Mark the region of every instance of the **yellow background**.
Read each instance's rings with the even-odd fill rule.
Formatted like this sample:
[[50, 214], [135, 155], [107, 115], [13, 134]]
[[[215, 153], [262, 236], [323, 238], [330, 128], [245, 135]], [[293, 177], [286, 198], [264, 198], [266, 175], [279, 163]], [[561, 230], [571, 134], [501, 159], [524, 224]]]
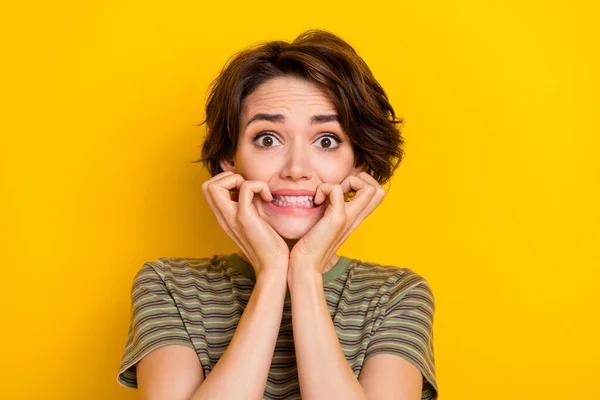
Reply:
[[190, 161], [198, 157], [205, 128], [193, 126], [202, 121], [207, 88], [230, 54], [260, 40], [291, 39], [307, 28], [326, 28], [348, 40], [367, 61], [406, 123], [407, 155], [391, 184], [386, 200], [345, 243], [340, 252], [351, 257], [412, 268], [429, 280], [436, 298], [435, 352], [441, 399], [543, 399], [600, 398], [596, 379], [600, 370], [599, 254], [600, 222], [598, 10], [593, 2], [459, 0], [366, 2], [255, 2], [39, 1], [11, 1], [1, 6], [2, 63], [1, 180], [2, 307], [0, 397], [8, 399], [134, 399], [135, 392], [118, 386], [115, 379], [128, 331], [131, 279], [144, 262], [163, 256], [206, 256], [234, 250], [233, 244], [221, 231], [201, 195], [201, 184], [208, 174]]

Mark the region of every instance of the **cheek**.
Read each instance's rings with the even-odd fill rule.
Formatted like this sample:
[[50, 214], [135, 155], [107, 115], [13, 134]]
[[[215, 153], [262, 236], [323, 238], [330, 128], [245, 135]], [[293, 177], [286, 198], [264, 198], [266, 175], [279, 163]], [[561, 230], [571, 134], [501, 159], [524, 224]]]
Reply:
[[353, 158], [344, 157], [339, 159], [323, 161], [319, 163], [316, 170], [322, 182], [331, 183], [339, 183], [345, 179], [350, 173], [352, 169]]
[[238, 172], [244, 179], [249, 180], [258, 180], [268, 182], [275, 176], [278, 175], [281, 169], [273, 160], [267, 160], [256, 157], [254, 159], [248, 162], [241, 164]]

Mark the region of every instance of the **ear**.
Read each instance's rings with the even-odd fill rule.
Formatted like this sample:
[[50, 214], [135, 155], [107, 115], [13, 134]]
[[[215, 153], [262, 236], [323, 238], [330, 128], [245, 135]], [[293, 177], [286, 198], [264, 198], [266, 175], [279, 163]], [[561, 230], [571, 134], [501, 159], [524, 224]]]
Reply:
[[235, 173], [235, 163], [233, 159], [231, 158], [223, 160], [220, 163], [220, 165], [224, 172], [231, 171]]

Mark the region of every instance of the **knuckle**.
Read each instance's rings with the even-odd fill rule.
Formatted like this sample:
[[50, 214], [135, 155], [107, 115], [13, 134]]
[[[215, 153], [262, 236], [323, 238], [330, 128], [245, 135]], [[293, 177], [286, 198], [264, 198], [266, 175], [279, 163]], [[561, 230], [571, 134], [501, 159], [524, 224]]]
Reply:
[[214, 180], [211, 179], [211, 180], [204, 181], [202, 184], [202, 189], [203, 191], [207, 191], [209, 187], [213, 184], [214, 184]]
[[241, 182], [240, 187], [240, 191], [242, 190], [247, 191], [245, 190], [250, 190], [253, 186], [253, 181], [245, 180]]

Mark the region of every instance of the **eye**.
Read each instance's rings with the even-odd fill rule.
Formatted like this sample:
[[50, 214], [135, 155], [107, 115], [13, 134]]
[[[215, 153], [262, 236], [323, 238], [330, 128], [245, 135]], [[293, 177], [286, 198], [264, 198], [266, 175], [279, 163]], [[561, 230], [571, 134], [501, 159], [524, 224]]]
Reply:
[[253, 139], [253, 142], [257, 147], [262, 148], [276, 147], [279, 142], [279, 141], [273, 134], [264, 132], [259, 132], [261, 133], [256, 134]]
[[333, 150], [339, 146], [342, 141], [340, 138], [333, 134], [327, 134], [317, 139], [316, 143], [319, 143], [321, 148], [325, 151], [329, 151]]

